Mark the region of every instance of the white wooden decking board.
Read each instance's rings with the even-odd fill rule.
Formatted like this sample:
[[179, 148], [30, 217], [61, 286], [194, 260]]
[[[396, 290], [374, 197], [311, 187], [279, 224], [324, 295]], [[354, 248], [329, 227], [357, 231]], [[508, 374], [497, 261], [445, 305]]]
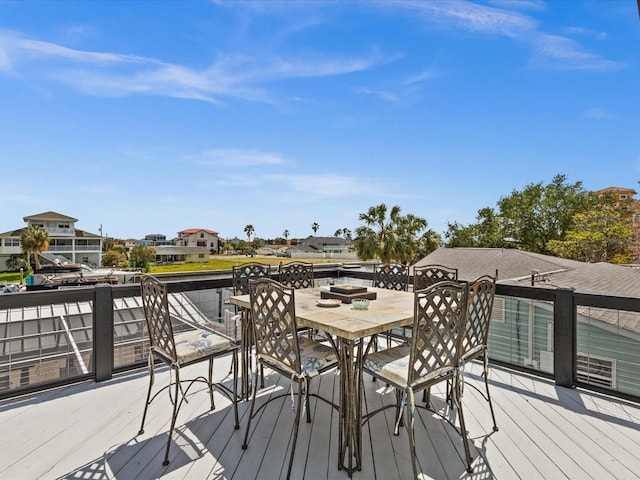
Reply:
[[[474, 476], [478, 475], [482, 478], [499, 478], [514, 479], [520, 477], [507, 457], [508, 453], [503, 450], [496, 442], [502, 432], [494, 432], [489, 404], [480, 393], [471, 388], [465, 388], [463, 400], [465, 411], [465, 418], [470, 438], [474, 444], [477, 453], [480, 458], [474, 458]], [[483, 378], [467, 376], [466, 381], [476, 385], [482, 392], [486, 391]], [[467, 371], [477, 374], [482, 373], [482, 367], [477, 363], [467, 364]], [[501, 419], [497, 416], [496, 421], [499, 429]], [[495, 410], [496, 399], [492, 397]], [[490, 387], [492, 395], [495, 387]]]
[[[329, 465], [329, 454], [332, 445], [336, 445], [338, 440], [338, 411], [325, 402], [316, 398], [311, 398], [310, 402], [313, 424], [307, 450], [306, 452], [299, 452], [300, 458], [304, 457], [304, 471], [297, 467], [303, 464], [298, 462], [294, 466], [294, 474], [312, 479], [317, 478], [328, 478], [331, 469], [336, 469], [335, 465]], [[312, 392], [332, 402], [334, 401], [336, 387], [340, 387], [334, 372], [328, 372], [312, 380]]]
[[[170, 415], [168, 400], [157, 399], [150, 407], [144, 434], [137, 438], [148, 382], [147, 371], [142, 374], [125, 374], [103, 384], [75, 385], [0, 404], [0, 479], [17, 480], [79, 478], [126, 480], [130, 478], [203, 479], [229, 479], [262, 478], [259, 469], [246, 468], [256, 451], [262, 464], [277, 463], [275, 471], [285, 470], [289, 451], [283, 451], [274, 459], [265, 441], [251, 440], [247, 451], [240, 450], [249, 403], [240, 403], [241, 430], [233, 431], [233, 411], [227, 399], [218, 393], [216, 399], [217, 411], [209, 412], [207, 391], [196, 391], [178, 416], [178, 427], [183, 433], [171, 447], [172, 463], [166, 468], [161, 467]], [[492, 367], [490, 375], [492, 396], [500, 431], [492, 434], [488, 404], [471, 389], [465, 391], [465, 411], [468, 428], [473, 439], [474, 473], [468, 477], [464, 472], [463, 449], [458, 435], [450, 426], [420, 409], [420, 418], [427, 427], [416, 425], [416, 436], [424, 447], [429, 441], [433, 446], [417, 454], [426, 478], [525, 478], [590, 478], [584, 474], [605, 473], [599, 478], [640, 478], [640, 434], [635, 424], [640, 417], [640, 406], [589, 392], [559, 389], [552, 383]], [[337, 470], [337, 413], [322, 402], [310, 399], [316, 410], [305, 448], [302, 422], [294, 467], [305, 478], [348, 479], [346, 473]], [[401, 437], [388, 438], [393, 425], [393, 410], [375, 416], [363, 432], [364, 454], [370, 456], [362, 471], [354, 473], [354, 479], [380, 479], [388, 473], [394, 478], [411, 478], [407, 432], [401, 429]], [[317, 391], [333, 390], [336, 402], [339, 388], [338, 377], [330, 374], [322, 376]], [[370, 378], [364, 378], [368, 408], [377, 401], [393, 402], [393, 395], [381, 401]], [[258, 421], [273, 431], [279, 420], [272, 418]], [[484, 386], [474, 366], [471, 381]], [[568, 458], [556, 445], [561, 442], [561, 448], [579, 458]], [[384, 448], [386, 463], [378, 451], [385, 444], [391, 449]], [[531, 424], [536, 424], [538, 432], [530, 436]], [[551, 438], [563, 429], [560, 442]], [[288, 420], [285, 430], [288, 438], [292, 422]], [[324, 419], [320, 408], [333, 418]], [[109, 478], [111, 468], [119, 472]], [[251, 470], [254, 476], [242, 476]]]
[[[508, 377], [502, 383], [498, 369], [492, 368], [490, 374], [490, 386], [497, 423], [500, 430], [489, 438], [500, 451], [506, 452], [505, 456], [509, 464], [518, 474], [519, 478], [545, 478], [552, 479], [567, 478], [562, 469], [549, 461], [544, 450], [547, 444], [547, 439], [540, 445], [533, 443], [520, 420], [524, 416], [520, 411], [522, 402], [526, 404], [527, 400], [523, 400], [519, 391], [511, 385]], [[509, 398], [516, 397], [519, 404], [515, 405]]]
[[[60, 391], [58, 396], [50, 398], [46, 405], [46, 417], [59, 420], [55, 422], [45, 421], [33, 422], [31, 413], [33, 409], [29, 408], [13, 418], [16, 424], [12, 426], [5, 425], [6, 431], [24, 431], [28, 434], [23, 438], [27, 446], [17, 458], [21, 458], [18, 473], [25, 478], [33, 478], [59, 471], [73, 464], [78, 458], [70, 459], [68, 455], [48, 456], [50, 463], [45, 464], [32, 460], [50, 449], [57, 450], [64, 449], [73, 453], [74, 457], [82, 455], [85, 451], [83, 439], [88, 436], [95, 436], [96, 423], [101, 437], [109, 438], [109, 434], [102, 434], [110, 425], [110, 413], [100, 416], [95, 415], [95, 406], [110, 405], [122, 409], [121, 402], [118, 402], [117, 390], [108, 385], [102, 385], [101, 389], [79, 388], [79, 393], [70, 394], [71, 390]], [[86, 455], [87, 460], [95, 458], [90, 450]], [[76, 401], [81, 397], [82, 401]]]
[[550, 422], [560, 425], [566, 423], [566, 430], [573, 427], [574, 431], [571, 436], [577, 446], [583, 453], [577, 452], [576, 457], [581, 458], [580, 463], [595, 476], [600, 474], [602, 479], [607, 476], [614, 478], [630, 478], [638, 475], [630, 469], [634, 466], [640, 468], [640, 462], [637, 452], [637, 440], [640, 436], [637, 427], [633, 429], [633, 433], [636, 438], [636, 445], [630, 450], [628, 446], [629, 442], [622, 441], [617, 431], [611, 427], [612, 423], [601, 418], [601, 414], [590, 412], [582, 408], [583, 404], [578, 400], [582, 395], [579, 391], [563, 389], [559, 391], [560, 408], [550, 408], [546, 415]]
[[[363, 451], [371, 451], [371, 462], [370, 467], [373, 472], [376, 479], [396, 479], [401, 478], [398, 462], [392, 437], [393, 435], [393, 429], [389, 430], [387, 419], [387, 411], [385, 410], [372, 416], [363, 428]], [[365, 375], [364, 383], [365, 391], [363, 403], [363, 412], [365, 413], [374, 411], [384, 406], [383, 397], [375, 390], [379, 388], [379, 383], [371, 381], [369, 376]], [[391, 410], [395, 413], [395, 408]]]
[[[523, 425], [534, 442], [542, 443], [547, 436], [551, 441], [547, 449], [548, 458], [558, 464], [563, 464], [565, 472], [572, 478], [606, 478], [611, 474], [599, 463], [599, 458], [595, 458], [588, 454], [588, 451], [581, 447], [576, 441], [578, 430], [573, 415], [569, 412], [558, 413], [555, 407], [549, 408], [548, 404], [542, 405], [531, 402], [538, 414], [537, 422], [529, 421]], [[558, 457], [562, 456], [574, 460], [572, 463]], [[568, 469], [566, 465], [571, 465], [576, 468]]]
[[[553, 436], [563, 446], [563, 450], [594, 478], [625, 478], [634, 477], [638, 474], [631, 471], [630, 466], [639, 464], [637, 449], [633, 448], [628, 449], [629, 442], [622, 440], [620, 434], [616, 431], [614, 422], [600, 414], [586, 409], [582, 399], [585, 395], [579, 390], [569, 389], [558, 387], [549, 382], [539, 382], [537, 386], [539, 395], [545, 395], [550, 399], [557, 398], [557, 402], [550, 401], [544, 404], [540, 411], [540, 416], [547, 420], [550, 424], [555, 425], [563, 432], [572, 432], [567, 438]], [[637, 428], [626, 428], [628, 434], [634, 437], [631, 443], [637, 445], [640, 434]], [[616, 405], [615, 399], [609, 399], [609, 404]], [[599, 444], [594, 438], [599, 438], [605, 445]], [[594, 398], [594, 394], [587, 394], [586, 398]]]

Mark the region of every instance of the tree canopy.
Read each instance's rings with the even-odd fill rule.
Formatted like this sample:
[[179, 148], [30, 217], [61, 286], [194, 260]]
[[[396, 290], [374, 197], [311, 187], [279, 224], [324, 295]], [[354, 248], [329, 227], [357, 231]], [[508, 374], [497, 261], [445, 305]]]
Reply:
[[367, 212], [359, 214], [359, 220], [365, 223], [355, 229], [356, 237], [353, 244], [360, 259], [367, 260], [377, 258], [386, 263], [393, 261], [408, 263], [414, 262], [436, 248], [439, 242], [439, 236], [431, 230], [424, 232], [421, 237], [417, 236], [427, 229], [427, 220], [411, 214], [405, 216], [401, 215], [401, 210], [399, 206], [393, 206], [387, 215], [388, 208], [384, 203], [369, 208]]
[[551, 240], [548, 244], [549, 250], [558, 256], [588, 262], [631, 263], [636, 256], [633, 247], [635, 239], [635, 229], [631, 226], [629, 205], [632, 200], [622, 201], [615, 199], [610, 194], [600, 197], [594, 197], [589, 208], [583, 212], [576, 213], [573, 217], [573, 223], [562, 240]]
[[29, 257], [33, 255], [36, 268], [40, 268], [39, 254], [42, 252], [47, 250], [49, 245], [49, 236], [48, 232], [37, 225], [32, 225], [22, 230], [20, 236], [20, 242], [22, 249], [27, 255], [27, 261], [29, 261]]
[[545, 254], [554, 254], [549, 247], [549, 242], [564, 239], [567, 232], [572, 225], [576, 214], [583, 212], [590, 206], [591, 193], [584, 189], [581, 182], [569, 184], [565, 175], [557, 174], [550, 183], [545, 185], [541, 182], [526, 185], [521, 191], [514, 189], [510, 195], [500, 198], [497, 205], [497, 211], [489, 207], [479, 209], [476, 223], [466, 226], [457, 223], [449, 224], [445, 237], [449, 246], [494, 247], [510, 247], [517, 246], [523, 250]]

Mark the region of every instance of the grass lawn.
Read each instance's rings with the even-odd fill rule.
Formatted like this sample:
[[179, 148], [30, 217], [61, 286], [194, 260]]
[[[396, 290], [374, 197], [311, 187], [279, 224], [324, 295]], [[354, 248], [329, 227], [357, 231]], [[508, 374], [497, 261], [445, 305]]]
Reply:
[[[183, 272], [201, 271], [224, 270], [231, 270], [233, 266], [242, 264], [253, 261], [263, 263], [277, 265], [281, 262], [286, 263], [294, 260], [287, 257], [259, 256], [249, 257], [242, 255], [236, 255], [234, 256], [211, 256], [209, 261], [200, 263], [169, 264], [167, 265], [155, 265], [150, 267], [149, 273], [160, 273]], [[0, 272], [0, 284], [20, 282], [20, 272]], [[300, 259], [296, 258], [297, 261], [304, 261], [312, 263], [333, 263], [337, 260], [329, 259]], [[23, 274], [25, 279], [27, 274]]]

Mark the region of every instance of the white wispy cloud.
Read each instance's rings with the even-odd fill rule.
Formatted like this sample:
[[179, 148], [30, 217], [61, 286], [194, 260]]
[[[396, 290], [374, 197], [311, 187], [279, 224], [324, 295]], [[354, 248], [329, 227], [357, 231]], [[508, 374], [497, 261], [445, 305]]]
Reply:
[[[539, 68], [548, 68], [564, 70], [615, 70], [626, 67], [625, 62], [610, 60], [589, 50], [570, 37], [546, 33], [540, 21], [517, 10], [544, 11], [544, 5], [539, 2], [523, 2], [501, 1], [493, 2], [493, 6], [462, 0], [454, 0], [438, 2], [426, 2], [415, 0], [405, 0], [393, 4], [408, 9], [415, 13], [422, 14], [427, 21], [435, 21], [442, 25], [446, 25], [485, 35], [498, 35], [507, 37], [532, 49], [533, 53], [532, 65]], [[584, 35], [585, 31], [568, 28], [564, 29], [569, 34]], [[605, 32], [598, 32], [596, 38], [604, 41], [607, 37]]]
[[374, 89], [362, 87], [358, 88], [354, 88], [353, 91], [360, 94], [364, 95], [373, 96], [381, 99], [387, 102], [394, 103], [399, 103], [399, 98], [397, 94], [393, 92]]
[[210, 166], [218, 166], [237, 167], [239, 168], [253, 166], [280, 166], [292, 163], [280, 155], [275, 153], [253, 150], [231, 149], [211, 149], [202, 152], [196, 156], [192, 155], [185, 157], [185, 160], [201, 165]]
[[605, 109], [599, 108], [591, 108], [584, 111], [584, 117], [595, 120], [610, 120], [616, 117], [612, 113]]
[[109, 96], [122, 96], [136, 94], [144, 94], [201, 100], [217, 103], [229, 97], [255, 101], [270, 102], [269, 95], [261, 85], [276, 80], [295, 78], [326, 77], [364, 71], [396, 60], [398, 55], [384, 55], [375, 49], [358, 57], [345, 57], [339, 58], [316, 54], [302, 57], [287, 57], [272, 55], [253, 56], [240, 54], [221, 56], [209, 66], [203, 69], [196, 69], [183, 65], [168, 63], [157, 59], [131, 55], [78, 50], [48, 42], [26, 38], [13, 32], [0, 32], [0, 73], [53, 79], [92, 95]]
[[541, 67], [547, 67], [568, 70], [615, 70], [623, 68], [627, 65], [623, 62], [608, 60], [601, 56], [588, 51], [577, 42], [571, 39], [557, 35], [539, 34], [533, 46], [536, 53], [532, 59], [532, 63]]
[[331, 174], [306, 175], [296, 174], [281, 174], [277, 175], [266, 175], [265, 179], [286, 185], [291, 189], [297, 192], [303, 192], [306, 194], [333, 198], [349, 196], [356, 196], [376, 191], [375, 183], [369, 179], [351, 176]]

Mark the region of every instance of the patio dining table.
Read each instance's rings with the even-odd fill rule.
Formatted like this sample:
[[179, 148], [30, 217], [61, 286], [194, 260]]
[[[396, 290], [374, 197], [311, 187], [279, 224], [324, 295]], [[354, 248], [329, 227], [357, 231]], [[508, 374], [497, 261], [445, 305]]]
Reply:
[[[376, 292], [376, 300], [371, 300], [366, 310], [357, 310], [347, 303], [342, 303], [335, 307], [322, 306], [327, 302], [320, 302], [322, 290], [329, 291], [330, 287], [295, 290], [295, 306], [298, 325], [322, 331], [334, 338], [338, 350], [340, 379], [339, 412], [340, 410], [338, 469], [346, 471], [350, 478], [355, 470], [362, 470], [362, 433], [363, 359], [367, 341], [374, 335], [383, 333], [391, 329], [409, 325], [413, 322], [414, 308], [414, 293], [369, 287], [367, 292]], [[231, 297], [231, 303], [243, 308], [250, 308], [249, 294]]]

